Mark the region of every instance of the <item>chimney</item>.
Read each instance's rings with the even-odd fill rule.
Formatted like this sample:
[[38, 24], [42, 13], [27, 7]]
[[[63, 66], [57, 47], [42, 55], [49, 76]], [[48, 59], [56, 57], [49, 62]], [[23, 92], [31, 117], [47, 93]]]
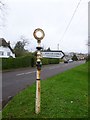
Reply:
[[8, 41], [8, 45], [10, 46], [10, 41]]

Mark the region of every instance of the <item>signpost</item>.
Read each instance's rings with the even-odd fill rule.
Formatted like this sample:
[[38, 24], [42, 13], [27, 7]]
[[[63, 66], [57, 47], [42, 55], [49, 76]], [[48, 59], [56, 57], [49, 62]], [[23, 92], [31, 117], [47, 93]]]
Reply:
[[42, 57], [49, 58], [61, 58], [61, 59], [66, 55], [61, 51], [48, 51], [50, 52], [46, 51], [45, 52], [41, 52]]
[[41, 61], [42, 56], [41, 58], [41, 52], [39, 51], [43, 48], [40, 46], [41, 41], [44, 37], [45, 35], [43, 30], [39, 28], [35, 29], [35, 31], [33, 33], [34, 38], [37, 40], [38, 46], [36, 47], [37, 51], [37, 60], [36, 64], [37, 68], [36, 83], [36, 103], [35, 110], [36, 114], [39, 114], [40, 110], [40, 79], [41, 67], [42, 64]]
[[36, 114], [39, 114], [40, 110], [40, 81], [41, 67], [42, 66], [41, 59], [42, 57], [51, 58], [62, 58], [66, 55], [61, 51], [48, 51], [50, 52], [46, 51], [41, 52], [42, 47], [40, 45], [42, 39], [44, 38], [45, 34], [43, 30], [39, 28], [38, 28], [36, 29], [35, 30], [33, 33], [34, 38], [37, 40], [38, 46], [36, 47], [37, 51], [37, 59], [36, 64], [37, 68], [36, 79], [36, 95], [35, 110]]

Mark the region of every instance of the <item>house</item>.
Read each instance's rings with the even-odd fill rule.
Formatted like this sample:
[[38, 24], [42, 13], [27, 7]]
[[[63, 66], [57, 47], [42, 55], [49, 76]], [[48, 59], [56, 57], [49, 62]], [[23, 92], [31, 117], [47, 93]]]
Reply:
[[0, 58], [7, 58], [11, 57], [15, 58], [15, 55], [13, 50], [10, 45], [10, 42], [7, 43], [5, 39], [4, 38], [0, 38]]
[[73, 55], [75, 54], [77, 56], [78, 60], [84, 60], [88, 55], [89, 54], [77, 53], [72, 52], [68, 53], [65, 53], [65, 58], [63, 59], [68, 60], [72, 59]]
[[78, 53], [76, 53], [76, 55], [78, 59], [79, 60], [83, 60], [87, 58], [88, 54]]
[[65, 55], [64, 60], [68, 60], [72, 59], [74, 53], [72, 52], [68, 53], [70, 52], [66, 52]]

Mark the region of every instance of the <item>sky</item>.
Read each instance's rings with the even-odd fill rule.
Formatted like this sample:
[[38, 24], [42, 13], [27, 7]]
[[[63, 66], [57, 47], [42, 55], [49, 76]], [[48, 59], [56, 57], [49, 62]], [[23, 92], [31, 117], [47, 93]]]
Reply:
[[4, 0], [4, 1], [6, 4], [6, 10], [5, 8], [6, 13], [4, 16], [2, 23], [4, 26], [0, 28], [0, 37], [2, 37], [6, 39], [6, 41], [10, 41], [12, 47], [14, 47], [16, 43], [16, 42], [20, 40], [20, 36], [26, 36], [24, 37], [28, 39], [28, 44], [25, 48], [29, 50], [30, 51], [35, 51], [37, 46], [37, 42], [33, 36], [33, 33], [36, 28], [40, 28], [44, 30], [45, 34], [45, 36], [43, 40], [41, 42], [41, 46], [43, 46], [45, 50], [46, 49], [50, 46], [51, 50], [61, 50], [64, 52], [71, 52], [88, 53], [88, 48], [86, 44], [87, 44], [88, 40], [88, 1], [90, 0], [81, 0], [80, 4], [66, 32], [65, 31], [77, 6], [80, 0]]

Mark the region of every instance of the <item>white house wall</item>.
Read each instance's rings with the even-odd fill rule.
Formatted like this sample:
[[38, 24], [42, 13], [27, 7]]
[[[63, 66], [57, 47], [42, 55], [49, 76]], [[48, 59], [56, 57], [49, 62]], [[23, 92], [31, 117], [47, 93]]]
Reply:
[[[14, 58], [15, 58], [15, 54], [13, 54], [11, 50], [7, 47], [0, 46], [0, 52], [3, 52], [3, 55], [0, 54], [0, 58], [7, 58], [11, 56]], [[6, 53], [10, 52], [10, 56], [8, 56], [8, 54]]]

